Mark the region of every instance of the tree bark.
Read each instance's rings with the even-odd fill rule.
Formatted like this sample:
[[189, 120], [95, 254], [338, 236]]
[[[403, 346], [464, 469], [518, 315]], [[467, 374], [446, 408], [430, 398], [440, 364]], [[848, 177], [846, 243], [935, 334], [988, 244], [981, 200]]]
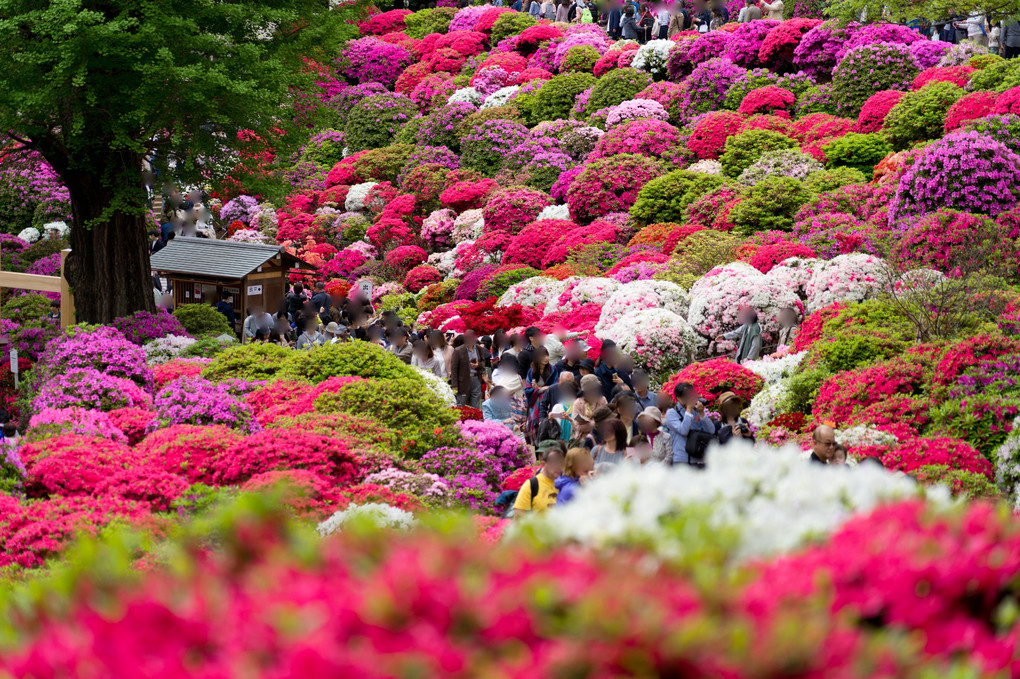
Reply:
[[64, 177], [69, 190], [74, 223], [71, 230], [71, 251], [66, 263], [66, 274], [75, 296], [76, 322], [110, 324], [114, 319], [142, 310], [155, 312], [155, 301], [151, 283], [146, 220], [143, 216], [117, 210], [96, 222], [115, 201], [114, 191], [104, 186], [100, 176], [90, 173], [70, 173]]

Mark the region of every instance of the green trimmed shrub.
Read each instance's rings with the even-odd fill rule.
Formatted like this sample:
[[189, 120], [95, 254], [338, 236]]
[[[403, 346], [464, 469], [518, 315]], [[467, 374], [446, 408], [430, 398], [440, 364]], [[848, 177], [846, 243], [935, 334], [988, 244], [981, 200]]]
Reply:
[[561, 72], [566, 73], [590, 73], [593, 69], [595, 64], [600, 57], [598, 50], [589, 45], [576, 45], [567, 52], [561, 67]]
[[969, 91], [989, 90], [998, 92], [1002, 92], [1013, 87], [1020, 85], [1020, 62], [1014, 59], [994, 62], [972, 74], [968, 86]]
[[528, 28], [538, 23], [536, 19], [525, 13], [521, 12], [507, 12], [499, 16], [493, 24], [490, 34], [490, 43], [494, 48], [501, 41], [507, 37], [519, 34]]
[[640, 92], [652, 84], [653, 79], [650, 74], [631, 68], [615, 69], [601, 76], [594, 85], [586, 107], [588, 112], [595, 112], [605, 108], [618, 105], [625, 101], [632, 99]]
[[276, 374], [279, 378], [311, 382], [316, 384], [331, 377], [350, 376], [388, 380], [405, 378], [417, 381], [421, 390], [424, 384], [415, 369], [404, 363], [382, 347], [370, 343], [354, 340], [350, 342], [331, 344], [315, 347], [307, 351], [293, 352], [283, 368]]
[[476, 298], [480, 300], [484, 300], [490, 297], [496, 297], [497, 299], [503, 295], [508, 288], [529, 278], [541, 275], [540, 271], [529, 266], [526, 266], [501, 272], [487, 279], [480, 285]]
[[352, 171], [367, 180], [396, 182], [398, 176], [415, 147], [407, 144], [393, 144], [388, 146], [367, 151], [352, 164]]
[[[332, 166], [343, 159], [344, 144], [331, 139], [327, 139], [316, 144], [308, 144], [305, 148], [301, 156], [301, 160], [332, 168]], [[340, 132], [332, 129], [325, 129], [318, 132], [321, 134], [331, 132]]]
[[223, 339], [213, 336], [208, 336], [199, 339], [181, 352], [181, 358], [212, 358], [221, 352], [235, 345], [236, 341], [229, 339]]
[[724, 146], [724, 150], [720, 160], [725, 175], [734, 178], [739, 176], [743, 170], [749, 167], [768, 151], [794, 148], [798, 146], [796, 141], [779, 132], [767, 130], [748, 130], [727, 138]]
[[179, 305], [172, 313], [181, 323], [189, 334], [196, 337], [200, 337], [204, 335], [211, 335], [216, 336], [225, 334], [232, 335], [236, 332], [231, 326], [226, 317], [209, 304], [199, 303]]
[[419, 108], [408, 98], [399, 94], [381, 93], [364, 98], [355, 105], [350, 112], [344, 131], [348, 147], [351, 152], [384, 147], [392, 143], [401, 127], [416, 116]]
[[232, 346], [218, 353], [202, 371], [201, 376], [212, 381], [220, 381], [233, 378], [249, 381], [273, 380], [283, 368], [286, 362], [293, 354], [294, 350], [270, 343], [252, 343], [250, 344]]
[[944, 401], [930, 411], [931, 423], [931, 431], [937, 435], [957, 438], [967, 441], [985, 456], [994, 462], [995, 451], [1004, 443], [1009, 434], [1006, 429], [1020, 413], [1020, 398], [986, 394], [971, 394], [961, 398]]
[[934, 82], [926, 85], [919, 90], [906, 93], [886, 116], [882, 126], [882, 134], [887, 137], [896, 150], [905, 150], [917, 143], [940, 138], [943, 134], [946, 114], [951, 106], [966, 93], [955, 84], [947, 82]]
[[832, 374], [825, 366], [815, 366], [803, 369], [791, 376], [787, 381], [787, 395], [784, 401], [780, 406], [780, 411], [799, 412], [810, 416], [821, 386]]
[[746, 197], [734, 206], [729, 215], [729, 220], [735, 225], [734, 232], [739, 235], [749, 235], [754, 232], [773, 230], [790, 231], [794, 225], [797, 212], [813, 195], [799, 180], [788, 177], [769, 176], [750, 189]]
[[458, 9], [451, 7], [442, 7], [440, 8], [429, 8], [423, 9], [405, 18], [405, 34], [415, 39], [421, 39], [432, 33], [444, 34], [448, 32], [450, 22]]
[[22, 264], [25, 268], [39, 260], [57, 253], [70, 247], [69, 241], [62, 239], [52, 239], [46, 238], [44, 233], [44, 237], [21, 252], [19, 256]]
[[875, 166], [893, 150], [889, 141], [881, 134], [849, 133], [841, 137], [835, 139], [823, 147], [823, 151], [829, 164], [834, 167], [845, 167], [858, 170], [864, 177], [870, 177], [873, 173]]
[[10, 297], [0, 308], [0, 318], [15, 322], [20, 325], [38, 324], [47, 316], [50, 310], [50, 299], [44, 295], [38, 294], [27, 294]]
[[1001, 499], [1002, 495], [997, 486], [980, 473], [957, 469], [951, 469], [945, 465], [924, 465], [910, 474], [920, 483], [927, 486], [941, 484], [949, 487], [954, 497], [973, 501], [984, 500], [996, 500]]
[[907, 343], [880, 333], [869, 332], [864, 330], [843, 333], [829, 341], [819, 342], [811, 349], [808, 359], [814, 359], [832, 373], [836, 373], [879, 361], [892, 358], [906, 350]]
[[808, 175], [803, 181], [803, 185], [814, 194], [830, 192], [845, 186], [857, 184], [863, 184], [869, 179], [861, 171], [847, 167], [837, 167], [829, 169], [819, 170]]
[[902, 45], [886, 43], [878, 43], [860, 46], [849, 51], [833, 71], [833, 91], [839, 116], [856, 119], [866, 100], [878, 91], [890, 89], [908, 91], [919, 70], [909, 51], [903, 49]]
[[672, 282], [686, 289], [690, 288], [693, 283], [713, 268], [733, 261], [740, 240], [730, 233], [709, 229], [696, 232], [687, 237], [667, 263], [666, 270], [655, 275], [654, 279]]
[[405, 456], [417, 459], [430, 450], [454, 443], [460, 438], [455, 424], [459, 418], [456, 411], [451, 408], [430, 390], [422, 386], [421, 379], [374, 379], [348, 385], [334, 393], [327, 392], [317, 398], [315, 404], [316, 411], [329, 414], [336, 413], [346, 413], [356, 415], [371, 413], [374, 420], [396, 432]]
[[683, 223], [686, 211], [689, 205], [705, 194], [731, 182], [726, 177], [678, 170], [648, 182], [640, 190], [635, 203], [630, 210], [630, 215], [640, 226], [660, 222], [672, 222]]
[[589, 73], [569, 73], [556, 76], [546, 81], [538, 91], [533, 101], [530, 114], [530, 122], [538, 122], [569, 118], [577, 95], [595, 84], [595, 77]]
[[519, 123], [524, 124], [525, 118], [514, 102], [502, 106], [489, 108], [477, 111], [467, 116], [460, 121], [456, 131], [457, 139], [452, 146], [447, 146], [456, 152], [463, 137], [470, 133], [477, 127], [491, 120], [508, 120]]

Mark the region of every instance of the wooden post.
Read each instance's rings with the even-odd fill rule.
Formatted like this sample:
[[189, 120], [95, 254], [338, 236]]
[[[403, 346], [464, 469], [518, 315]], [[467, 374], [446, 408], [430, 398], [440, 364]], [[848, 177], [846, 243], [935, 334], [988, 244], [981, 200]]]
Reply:
[[60, 252], [60, 313], [61, 327], [65, 329], [75, 324], [75, 312], [74, 297], [65, 274], [65, 266], [67, 257], [71, 250], [65, 249]]

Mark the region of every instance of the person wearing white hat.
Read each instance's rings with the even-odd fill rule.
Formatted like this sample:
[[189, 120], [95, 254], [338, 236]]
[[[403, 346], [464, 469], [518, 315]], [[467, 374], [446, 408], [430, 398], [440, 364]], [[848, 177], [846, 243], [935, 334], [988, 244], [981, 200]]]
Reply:
[[657, 407], [649, 406], [640, 412], [636, 418], [640, 430], [649, 440], [652, 450], [651, 459], [667, 465], [672, 465], [672, 449], [669, 434], [662, 427], [663, 418], [661, 412]]
[[339, 328], [338, 324], [334, 322], [329, 322], [324, 329], [324, 334], [326, 338], [325, 344], [336, 344], [339, 340]]

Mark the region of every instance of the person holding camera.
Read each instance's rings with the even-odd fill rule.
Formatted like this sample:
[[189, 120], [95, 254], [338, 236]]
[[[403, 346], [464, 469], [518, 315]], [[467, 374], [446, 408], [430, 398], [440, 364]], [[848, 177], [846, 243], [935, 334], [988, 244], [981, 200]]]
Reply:
[[725, 445], [732, 440], [738, 440], [742, 439], [754, 444], [754, 437], [750, 431], [748, 422], [739, 415], [745, 407], [742, 400], [732, 392], [725, 392], [719, 396], [719, 409], [721, 420], [717, 432], [717, 436], [720, 444]]
[[[715, 436], [715, 424], [707, 417], [704, 400], [700, 399], [693, 385], [682, 381], [674, 389], [675, 406], [666, 413], [666, 427], [671, 439], [673, 465], [684, 464], [698, 465], [703, 464], [704, 450], [707, 446], [707, 440]], [[692, 458], [687, 441], [694, 436], [694, 448], [699, 449]]]

